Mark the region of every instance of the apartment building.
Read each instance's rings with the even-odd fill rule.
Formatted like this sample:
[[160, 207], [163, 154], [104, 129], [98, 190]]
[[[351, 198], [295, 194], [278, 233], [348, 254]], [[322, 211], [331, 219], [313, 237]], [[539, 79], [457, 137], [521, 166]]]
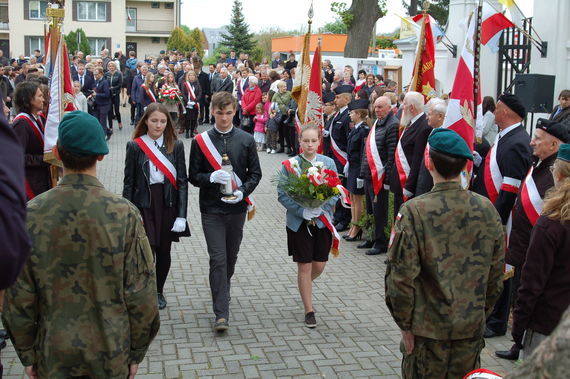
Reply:
[[[97, 1], [65, 0], [66, 15], [63, 24], [63, 33], [82, 28], [85, 32], [91, 47], [91, 55], [98, 56], [102, 48], [107, 48], [112, 52], [120, 48], [124, 53], [133, 50], [141, 59], [151, 55], [157, 55], [165, 46], [172, 29], [180, 25], [180, 14], [181, 0], [163, 0], [155, 1], [139, 0], [133, 1], [125, 0]], [[44, 27], [46, 19], [47, 0], [0, 0], [0, 47], [6, 56], [16, 57], [22, 54], [29, 56], [36, 49], [40, 49], [44, 54]]]

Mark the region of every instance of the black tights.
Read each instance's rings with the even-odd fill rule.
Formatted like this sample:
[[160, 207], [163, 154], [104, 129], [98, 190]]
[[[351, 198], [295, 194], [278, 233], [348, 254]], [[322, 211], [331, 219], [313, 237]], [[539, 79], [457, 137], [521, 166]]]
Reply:
[[157, 291], [159, 293], [163, 293], [164, 286], [171, 266], [170, 243], [166, 252], [166, 247], [159, 248], [153, 247], [153, 252], [155, 253], [156, 265]]

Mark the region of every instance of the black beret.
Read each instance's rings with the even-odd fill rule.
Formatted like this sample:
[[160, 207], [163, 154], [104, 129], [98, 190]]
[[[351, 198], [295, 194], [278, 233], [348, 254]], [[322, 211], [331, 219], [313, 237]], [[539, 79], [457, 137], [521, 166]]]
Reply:
[[360, 99], [356, 100], [352, 100], [348, 105], [348, 109], [351, 110], [361, 109], [368, 110], [369, 102], [369, 100], [365, 99]]
[[340, 94], [345, 93], [349, 93], [350, 95], [353, 91], [354, 89], [355, 88], [349, 85], [339, 85], [341, 86], [337, 86], [334, 90], [335, 94], [339, 95]]
[[559, 139], [564, 143], [570, 142], [568, 139], [568, 131], [565, 125], [561, 123], [554, 121], [548, 120], [543, 118], [539, 118], [537, 122], [536, 128], [542, 130]]
[[499, 96], [498, 101], [500, 101], [522, 118], [525, 119], [527, 112], [525, 107], [520, 100], [516, 95], [505, 93]]
[[327, 92], [323, 94], [323, 100], [322, 98], [323, 104], [324, 104], [332, 102], [335, 100], [335, 93], [331, 92]]

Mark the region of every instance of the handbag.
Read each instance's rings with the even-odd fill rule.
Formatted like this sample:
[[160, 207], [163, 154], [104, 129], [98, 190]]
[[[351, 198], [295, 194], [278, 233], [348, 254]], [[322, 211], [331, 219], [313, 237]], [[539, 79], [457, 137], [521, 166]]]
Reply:
[[248, 129], [251, 125], [251, 120], [249, 116], [245, 115], [243, 115], [240, 124], [242, 129]]

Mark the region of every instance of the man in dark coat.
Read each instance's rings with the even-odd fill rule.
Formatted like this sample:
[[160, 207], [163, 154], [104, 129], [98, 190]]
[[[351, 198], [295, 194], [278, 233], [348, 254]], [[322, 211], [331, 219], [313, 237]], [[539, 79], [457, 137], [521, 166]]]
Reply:
[[220, 73], [219, 77], [215, 78], [212, 83], [211, 89], [212, 95], [218, 92], [225, 92], [232, 93], [234, 86], [232, 81], [229, 76], [227, 68], [223, 67], [220, 69]]
[[423, 110], [424, 106], [424, 100], [423, 95], [417, 92], [411, 91], [406, 94], [402, 105], [403, 109], [402, 118], [400, 124], [404, 126], [395, 153], [394, 167], [391, 171], [389, 180], [390, 190], [394, 195], [394, 217], [395, 217], [402, 203], [406, 200], [416, 196], [416, 192], [417, 180], [428, 137], [432, 129], [428, 126], [426, 117]]
[[[335, 87], [335, 102], [338, 112], [333, 118], [330, 125], [329, 130], [331, 142], [331, 157], [335, 162], [338, 172], [342, 173], [347, 162], [347, 156], [346, 152], [349, 129], [350, 118], [349, 114], [348, 105], [352, 99], [352, 95], [353, 87], [349, 85]], [[342, 231], [348, 229], [351, 218], [350, 210], [343, 207], [339, 201], [337, 204], [333, 221], [337, 230]]]
[[202, 69], [202, 65], [201, 61], [194, 64], [194, 71], [196, 72], [198, 81], [202, 92], [202, 95], [199, 100], [200, 111], [198, 120], [200, 125], [208, 121], [206, 113], [206, 108], [209, 104], [209, 99], [211, 95], [211, 92], [209, 76]]
[[559, 104], [553, 110], [550, 116], [550, 120], [556, 121], [565, 124], [570, 132], [570, 90], [562, 90], [558, 98]]
[[[512, 218], [512, 227], [506, 257], [506, 263], [514, 266], [515, 270], [511, 294], [513, 299], [512, 303], [515, 303], [520, 282], [520, 277], [530, 240], [532, 230], [542, 210], [543, 201], [546, 191], [553, 187], [554, 183], [551, 168], [556, 158], [560, 145], [568, 141], [568, 133], [564, 124], [543, 119], [539, 119], [532, 139], [530, 143], [533, 150], [533, 164], [518, 193]], [[514, 360], [518, 359], [520, 347], [515, 343], [509, 351], [498, 351], [494, 353], [500, 358]]]
[[334, 102], [335, 98], [335, 94], [332, 92], [323, 93], [323, 99], [322, 97], [323, 105], [323, 116], [324, 120], [323, 141], [323, 154], [329, 157], [331, 157], [332, 152], [330, 146], [330, 126], [333, 119], [337, 112], [336, 107]]
[[94, 115], [99, 121], [106, 135], [108, 140], [112, 134], [112, 129], [107, 127], [107, 119], [109, 110], [111, 106], [111, 93], [108, 80], [104, 76], [104, 72], [102, 68], [98, 67], [95, 70], [95, 88], [92, 95], [94, 98], [95, 103], [94, 110]]
[[87, 70], [86, 69], [84, 64], [80, 63], [77, 68], [77, 72], [75, 77], [73, 77], [73, 81], [80, 81], [81, 91], [86, 97], [90, 96], [93, 91], [95, 84], [93, 73]]
[[377, 119], [370, 132], [374, 132], [374, 136], [370, 135], [370, 138], [374, 138], [376, 149], [378, 154], [376, 158], [379, 158], [384, 168], [384, 180], [381, 187], [375, 190], [370, 167], [370, 162], [374, 161], [374, 152], [366, 146], [365, 149], [366, 155], [361, 164], [361, 175], [365, 180], [364, 186], [366, 198], [367, 213], [374, 215], [375, 229], [373, 241], [367, 241], [357, 247], [362, 248], [371, 248], [365, 253], [368, 255], [378, 255], [386, 252], [388, 247], [388, 240], [386, 236], [385, 231], [389, 215], [388, 214], [389, 188], [387, 180], [390, 176], [393, 165], [395, 150], [397, 144], [399, 120], [395, 116], [391, 110], [391, 102], [389, 98], [385, 96], [380, 96], [374, 103], [374, 109]]
[[[503, 94], [498, 99], [495, 114], [495, 121], [500, 130], [496, 138], [495, 143], [487, 155], [486, 160], [482, 162], [473, 185], [473, 190], [478, 193], [489, 198], [499, 213], [503, 224], [507, 226], [511, 217], [511, 213], [522, 181], [526, 176], [531, 165], [530, 137], [521, 122], [526, 116], [526, 111], [519, 98], [510, 94]], [[502, 335], [506, 334], [510, 303], [511, 285], [513, 280], [509, 279], [504, 282], [503, 292], [487, 322], [485, 333], [486, 338]]]

